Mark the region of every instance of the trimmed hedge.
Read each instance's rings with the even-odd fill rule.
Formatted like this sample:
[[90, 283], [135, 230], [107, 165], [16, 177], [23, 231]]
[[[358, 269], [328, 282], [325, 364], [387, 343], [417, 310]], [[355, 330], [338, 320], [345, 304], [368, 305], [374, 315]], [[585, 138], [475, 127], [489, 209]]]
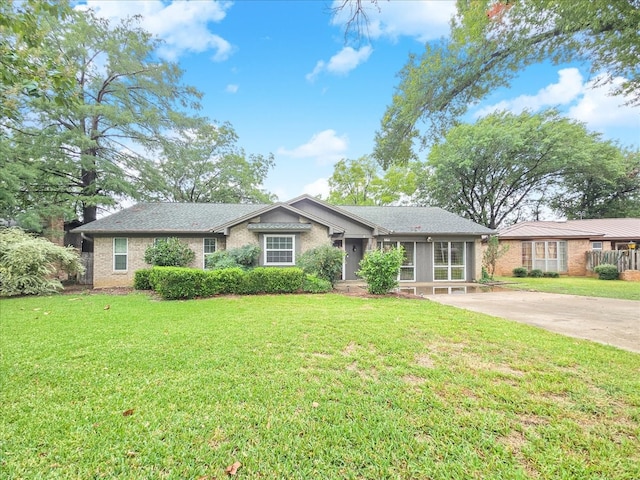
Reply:
[[151, 285], [150, 280], [151, 269], [141, 269], [136, 271], [135, 270], [133, 285], [134, 289], [139, 290], [153, 290]]
[[528, 274], [529, 277], [538, 278], [542, 278], [544, 274], [544, 272], [540, 269], [532, 269]]
[[617, 266], [612, 264], [602, 264], [594, 267], [594, 272], [598, 274], [598, 278], [602, 280], [615, 280], [619, 278], [619, 274]]
[[332, 284], [327, 280], [318, 277], [314, 275], [307, 274], [303, 284], [303, 291], [309, 293], [327, 293], [333, 290]]
[[512, 272], [514, 277], [522, 278], [527, 276], [528, 272], [528, 271], [526, 267], [515, 267]]
[[[220, 294], [269, 294], [296, 293], [304, 290], [306, 276], [300, 268], [292, 268], [260, 267], [247, 271], [237, 267], [210, 271], [181, 267], [154, 267], [148, 272], [148, 284], [165, 300], [188, 299], [199, 297], [208, 297]], [[147, 274], [142, 273], [140, 283]]]

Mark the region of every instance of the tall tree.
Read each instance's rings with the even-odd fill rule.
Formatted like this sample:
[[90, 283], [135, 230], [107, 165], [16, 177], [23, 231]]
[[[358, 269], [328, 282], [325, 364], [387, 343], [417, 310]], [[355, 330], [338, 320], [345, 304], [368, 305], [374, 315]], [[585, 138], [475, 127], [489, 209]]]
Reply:
[[[476, 1], [458, 0], [458, 13], [452, 24], [451, 37], [426, 46], [420, 58], [412, 55], [400, 74], [400, 83], [384, 116], [376, 140], [375, 158], [383, 165], [396, 162], [405, 162], [413, 158], [415, 141], [429, 144], [441, 137], [466, 112], [467, 108], [497, 88], [505, 86], [525, 67], [548, 60], [558, 63], [570, 61], [587, 61], [600, 82], [617, 85], [613, 93], [626, 98], [632, 105], [640, 105], [640, 71], [638, 67], [640, 4], [637, 0], [549, 0], [511, 1], [481, 0]], [[427, 131], [420, 131], [420, 125], [426, 125]], [[623, 83], [613, 83], [621, 78]]]
[[416, 187], [416, 164], [405, 167], [393, 166], [382, 174], [379, 165], [371, 158], [366, 155], [355, 160], [347, 159], [340, 160], [334, 167], [334, 171], [328, 182], [330, 187], [329, 202], [338, 205], [387, 205], [396, 203], [407, 199], [414, 194]]
[[60, 54], [44, 48], [46, 33], [51, 19], [64, 19], [72, 13], [68, 1], [51, 2], [44, 0], [31, 0], [15, 1], [9, 0], [0, 3], [0, 118], [19, 118], [22, 97], [41, 97], [59, 104], [71, 104], [75, 99], [73, 93], [74, 87], [73, 72], [65, 68], [64, 61]]
[[150, 189], [157, 189], [157, 198], [174, 202], [252, 203], [265, 203], [274, 200], [274, 196], [263, 190], [262, 184], [269, 170], [274, 164], [273, 155], [247, 155], [244, 150], [237, 146], [238, 136], [229, 123], [212, 124], [206, 119], [197, 119], [193, 125], [187, 125], [162, 140], [163, 149], [157, 172], [160, 178], [155, 180]]
[[496, 113], [479, 120], [475, 125], [462, 124], [450, 129], [443, 142], [435, 145], [430, 152], [428, 162], [431, 172], [428, 201], [493, 229], [497, 228], [507, 220], [515, 220], [531, 213], [526, 209], [535, 208], [546, 201], [544, 197], [556, 187], [567, 164], [583, 165], [589, 162], [591, 155], [598, 145], [599, 136], [588, 133], [582, 124], [561, 117], [554, 111], [539, 114], [523, 113], [519, 115]]
[[605, 142], [596, 145], [593, 152], [584, 164], [570, 164], [563, 174], [562, 183], [557, 193], [551, 196], [549, 204], [559, 215], [572, 219], [613, 218], [618, 217], [640, 217], [640, 152], [636, 150], [621, 149], [611, 143]]
[[[96, 219], [98, 207], [112, 205], [118, 197], [139, 198], [148, 182], [141, 181], [153, 172], [152, 158], [164, 133], [185, 122], [190, 111], [197, 108], [200, 95], [195, 89], [181, 84], [182, 71], [174, 64], [158, 60], [153, 54], [160, 42], [139, 27], [137, 18], [129, 18], [113, 26], [89, 12], [76, 12], [57, 23], [55, 17], [49, 21], [50, 29], [46, 35], [46, 49], [64, 57], [67, 67], [74, 69], [78, 103], [73, 105], [56, 105], [36, 98], [27, 105], [29, 115], [20, 126], [10, 125], [21, 135], [11, 138], [14, 142], [28, 137], [37, 138], [34, 149], [23, 157], [15, 160], [37, 167], [36, 182], [27, 186], [25, 195], [48, 202], [77, 206], [80, 218], [86, 223]], [[89, 251], [92, 245], [82, 245]]]

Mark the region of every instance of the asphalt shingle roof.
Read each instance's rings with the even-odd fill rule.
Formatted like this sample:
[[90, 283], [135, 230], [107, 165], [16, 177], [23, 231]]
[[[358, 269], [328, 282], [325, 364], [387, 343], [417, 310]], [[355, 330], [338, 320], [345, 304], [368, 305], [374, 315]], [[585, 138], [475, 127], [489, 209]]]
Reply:
[[[185, 233], [210, 232], [221, 226], [230, 224], [236, 220], [269, 207], [269, 205], [169, 203], [142, 203], [74, 229], [74, 231], [92, 234], [125, 233]], [[336, 208], [397, 234], [462, 234], [483, 235], [495, 232], [483, 226], [437, 207], [410, 207], [340, 206]]]
[[73, 231], [88, 233], [110, 233], [114, 232], [131, 233], [143, 233], [147, 232], [160, 233], [176, 233], [207, 232], [212, 231], [215, 227], [256, 211], [263, 209], [267, 205], [241, 204], [177, 203], [141, 203], [77, 228]]
[[350, 213], [366, 219], [396, 234], [404, 233], [447, 234], [467, 234], [486, 235], [494, 233], [494, 231], [479, 224], [437, 207], [393, 206], [339, 206], [338, 208], [345, 210]]

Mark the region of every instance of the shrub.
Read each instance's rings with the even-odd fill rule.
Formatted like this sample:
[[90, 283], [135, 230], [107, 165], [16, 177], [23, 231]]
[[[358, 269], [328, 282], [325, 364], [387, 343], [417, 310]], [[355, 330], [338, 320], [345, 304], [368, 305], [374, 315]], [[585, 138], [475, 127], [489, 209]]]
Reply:
[[559, 274], [558, 272], [554, 272], [550, 271], [551, 272], [544, 272], [543, 276], [546, 278], [559, 278]]
[[382, 295], [388, 293], [392, 289], [398, 286], [398, 273], [404, 257], [404, 249], [401, 247], [387, 250], [374, 250], [366, 253], [363, 259], [360, 263], [360, 270], [356, 273], [367, 281], [369, 293], [378, 295]]
[[243, 289], [241, 293], [251, 294], [264, 293], [294, 293], [302, 290], [305, 275], [302, 269], [294, 267], [284, 267], [280, 268], [274, 267], [258, 267], [245, 273]]
[[208, 256], [207, 257], [205, 268], [214, 270], [238, 267], [245, 269], [249, 269], [258, 265], [260, 254], [260, 248], [255, 245], [247, 245], [234, 249], [218, 251]]
[[[507, 253], [509, 249], [509, 245], [500, 245], [498, 236], [493, 235], [488, 238], [485, 250], [482, 257], [483, 275], [482, 279], [485, 281], [481, 283], [485, 283], [488, 281], [493, 280], [498, 260]], [[486, 276], [484, 275], [486, 270]]]
[[202, 296], [204, 279], [207, 273], [201, 269], [178, 267], [154, 267], [149, 276], [150, 283], [155, 291], [164, 299], [170, 300], [179, 299], [190, 299], [198, 296]]
[[76, 250], [71, 247], [61, 247], [43, 238], [31, 235], [18, 228], [5, 228], [0, 230], [0, 296], [27, 295], [38, 295], [52, 293], [63, 288], [59, 280], [53, 277], [54, 273], [59, 269], [69, 274], [82, 273], [84, 268]]
[[298, 258], [298, 265], [305, 273], [327, 281], [333, 286], [335, 282], [342, 270], [344, 256], [346, 252], [330, 245], [324, 245], [307, 251]]
[[528, 274], [529, 277], [538, 278], [539, 278], [543, 277], [544, 273], [542, 270], [538, 269], [532, 269]]
[[187, 245], [176, 238], [168, 238], [167, 240], [158, 242], [157, 244], [149, 246], [145, 251], [144, 257], [144, 261], [148, 264], [155, 266], [162, 266], [185, 267], [191, 263], [195, 258], [195, 252]]
[[518, 277], [523, 278], [521, 277], [526, 277], [528, 273], [528, 270], [524, 267], [515, 267], [512, 272], [514, 277]]
[[326, 293], [332, 291], [333, 287], [331, 283], [327, 280], [320, 278], [316, 276], [307, 274], [305, 277], [302, 288], [304, 292], [317, 294], [320, 293]]
[[151, 290], [152, 288], [150, 280], [151, 269], [140, 269], [135, 271], [133, 285], [134, 289], [139, 290]]
[[602, 264], [594, 267], [594, 272], [598, 274], [598, 278], [602, 280], [614, 280], [618, 279], [619, 275], [618, 269], [616, 265], [610, 264]]
[[245, 272], [240, 267], [234, 267], [232, 268], [220, 269], [211, 271], [207, 271], [202, 286], [202, 291], [200, 296], [206, 297], [221, 294], [226, 294], [241, 293], [244, 283]]

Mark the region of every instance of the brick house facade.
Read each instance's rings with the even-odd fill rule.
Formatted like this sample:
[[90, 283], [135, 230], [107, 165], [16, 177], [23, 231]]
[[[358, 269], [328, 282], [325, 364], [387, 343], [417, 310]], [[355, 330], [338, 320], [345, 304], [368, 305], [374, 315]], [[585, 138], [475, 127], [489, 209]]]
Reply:
[[256, 244], [261, 250], [260, 265], [295, 266], [297, 257], [304, 252], [322, 245], [332, 245], [345, 251], [343, 279], [355, 279], [359, 263], [366, 251], [386, 245], [405, 247], [406, 257], [400, 274], [403, 282], [472, 281], [480, 277], [481, 269], [481, 237], [494, 232], [468, 220], [435, 207], [337, 207], [304, 194], [288, 202], [269, 205], [156, 203], [140, 204], [74, 229], [74, 233], [92, 236], [94, 242], [93, 287], [98, 288], [132, 285], [135, 271], [149, 266], [144, 261], [145, 250], [158, 238], [177, 237], [196, 253], [191, 268], [205, 268], [205, 253]]

